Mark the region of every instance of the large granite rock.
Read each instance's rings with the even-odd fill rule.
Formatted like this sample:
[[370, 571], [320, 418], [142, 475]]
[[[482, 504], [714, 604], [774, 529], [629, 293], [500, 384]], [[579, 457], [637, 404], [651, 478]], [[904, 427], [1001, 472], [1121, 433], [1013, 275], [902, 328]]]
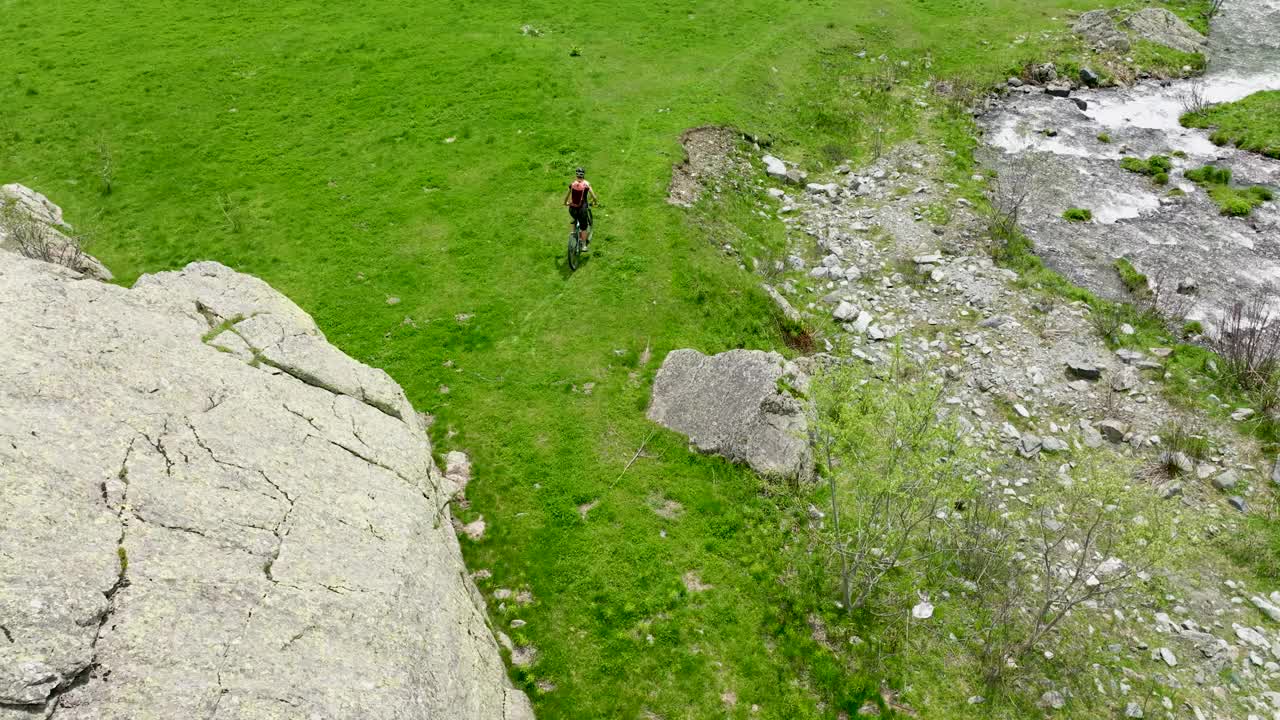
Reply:
[[[0, 185], [0, 250], [28, 254], [62, 265], [99, 280], [112, 280], [112, 274], [102, 263], [82, 250], [79, 239], [69, 234], [73, 228], [64, 222], [62, 209], [42, 194], [19, 184]], [[17, 238], [20, 234], [26, 236], [22, 242]]]
[[804, 391], [808, 383], [807, 377], [778, 354], [746, 350], [734, 350], [710, 357], [689, 348], [671, 352], [666, 358], [655, 379], [648, 417], [659, 424], [688, 436], [693, 446], [701, 452], [718, 454], [736, 462], [744, 462], [762, 475], [792, 479], [807, 479], [813, 470], [808, 433], [808, 425], [803, 405], [789, 390]]
[[1177, 50], [1188, 53], [1203, 53], [1207, 46], [1207, 38], [1192, 28], [1182, 19], [1167, 9], [1150, 7], [1143, 9], [1129, 16], [1124, 24], [1140, 38]]
[[84, 279], [64, 268], [0, 252], [0, 505], [6, 509], [0, 541], [0, 720], [305, 718], [330, 720], [364, 718], [530, 718], [529, 701], [511, 686], [475, 589], [468, 579], [446, 507], [452, 487], [433, 464], [428, 436], [399, 387], [384, 373], [360, 364], [330, 346], [305, 312], [260, 281], [209, 262], [141, 279], [132, 290]]
[[1131, 44], [1127, 34], [1118, 28], [1111, 12], [1107, 10], [1094, 10], [1082, 14], [1073, 27], [1073, 31], [1084, 39], [1087, 44], [1098, 50], [1122, 53], [1127, 52], [1131, 49]]

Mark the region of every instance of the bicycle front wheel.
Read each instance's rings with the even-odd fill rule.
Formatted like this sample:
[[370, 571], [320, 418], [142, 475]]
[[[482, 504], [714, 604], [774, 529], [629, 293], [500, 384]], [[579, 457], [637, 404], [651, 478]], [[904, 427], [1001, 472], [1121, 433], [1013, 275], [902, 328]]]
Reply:
[[577, 230], [575, 226], [575, 230], [570, 234], [567, 251], [567, 262], [571, 270], [576, 270], [579, 264], [580, 252], [580, 244]]

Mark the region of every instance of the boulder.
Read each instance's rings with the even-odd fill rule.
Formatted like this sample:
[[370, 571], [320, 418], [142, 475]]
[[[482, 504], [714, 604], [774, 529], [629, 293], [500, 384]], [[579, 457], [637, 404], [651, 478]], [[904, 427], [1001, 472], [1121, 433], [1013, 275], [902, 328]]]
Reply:
[[688, 436], [692, 446], [701, 452], [717, 454], [748, 465], [760, 474], [771, 477], [806, 479], [811, 475], [813, 463], [804, 404], [787, 390], [787, 386], [805, 392], [809, 379], [779, 354], [748, 350], [733, 350], [710, 357], [689, 348], [669, 353], [655, 378], [648, 418], [659, 424]]
[[1075, 377], [1088, 380], [1095, 380], [1100, 378], [1102, 374], [1102, 370], [1100, 366], [1090, 358], [1081, 355], [1077, 355], [1068, 358], [1065, 363], [1069, 373]]
[[1280, 489], [1280, 457], [1277, 457], [1271, 475], [1271, 480], [1273, 484], [1277, 486], [1277, 489]]
[[1128, 432], [1128, 426], [1124, 423], [1115, 419], [1106, 419], [1097, 424], [1097, 429], [1107, 441], [1116, 444], [1123, 442]]
[[1081, 82], [1087, 86], [1094, 87], [1098, 85], [1101, 81], [1101, 78], [1093, 69], [1086, 67], [1079, 70], [1079, 77]]
[[1071, 85], [1067, 82], [1056, 81], [1049, 84], [1045, 87], [1045, 93], [1054, 97], [1067, 98], [1071, 92]]
[[771, 155], [765, 155], [761, 158], [765, 166], [766, 174], [775, 179], [785, 180], [787, 176], [787, 167], [783, 161]]
[[58, 264], [90, 277], [105, 281], [111, 280], [114, 276], [100, 261], [83, 251], [80, 240], [71, 234], [72, 228], [64, 222], [62, 209], [42, 194], [22, 185], [10, 184], [0, 187], [0, 250], [22, 254]]
[[833, 311], [833, 318], [840, 322], [848, 322], [854, 320], [859, 314], [859, 308], [847, 301], [842, 300]]
[[1174, 13], [1164, 8], [1149, 7], [1132, 14], [1124, 21], [1124, 25], [1142, 39], [1186, 53], [1203, 53], [1207, 47], [1207, 39]]
[[[94, 718], [532, 718], [529, 700], [512, 687], [451, 527], [447, 482], [435, 466], [424, 426], [393, 380], [330, 347], [306, 313], [260, 281], [208, 262], [140, 280], [134, 289], [87, 281], [65, 268], [0, 252], [0, 479], [0, 502], [9, 512], [0, 527], [0, 621], [8, 641], [0, 646], [0, 717]], [[213, 345], [229, 333], [250, 350], [248, 361]]]
[[1031, 77], [1035, 82], [1043, 84], [1055, 81], [1058, 77], [1056, 67], [1053, 63], [1044, 63], [1032, 67], [1031, 72]]
[[1131, 46], [1130, 41], [1126, 33], [1118, 28], [1109, 11], [1105, 10], [1095, 10], [1082, 14], [1073, 27], [1073, 31], [1082, 37], [1086, 43], [1094, 49], [1118, 53], [1124, 53], [1129, 51]]
[[1234, 489], [1239, 482], [1239, 477], [1235, 470], [1228, 469], [1214, 478], [1213, 477], [1212, 483], [1215, 488], [1222, 491], [1228, 491]]

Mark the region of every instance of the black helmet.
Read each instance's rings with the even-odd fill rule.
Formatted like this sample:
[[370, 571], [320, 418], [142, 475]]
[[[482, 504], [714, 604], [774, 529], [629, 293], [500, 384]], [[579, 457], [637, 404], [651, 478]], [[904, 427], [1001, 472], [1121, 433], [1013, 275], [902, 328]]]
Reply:
[[576, 173], [576, 177], [581, 178], [585, 178], [585, 170], [581, 167], [577, 167], [575, 173]]

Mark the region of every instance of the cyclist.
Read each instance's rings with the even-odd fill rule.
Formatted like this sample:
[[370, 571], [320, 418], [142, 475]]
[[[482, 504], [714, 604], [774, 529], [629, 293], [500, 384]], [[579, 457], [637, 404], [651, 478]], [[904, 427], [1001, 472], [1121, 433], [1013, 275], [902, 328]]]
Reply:
[[580, 229], [580, 239], [583, 244], [583, 249], [586, 249], [588, 241], [588, 232], [592, 223], [592, 218], [588, 200], [592, 206], [598, 202], [598, 198], [595, 194], [589, 182], [585, 181], [585, 170], [580, 167], [575, 170], [576, 179], [571, 183], [564, 199], [564, 204], [568, 207], [572, 226], [575, 222]]

